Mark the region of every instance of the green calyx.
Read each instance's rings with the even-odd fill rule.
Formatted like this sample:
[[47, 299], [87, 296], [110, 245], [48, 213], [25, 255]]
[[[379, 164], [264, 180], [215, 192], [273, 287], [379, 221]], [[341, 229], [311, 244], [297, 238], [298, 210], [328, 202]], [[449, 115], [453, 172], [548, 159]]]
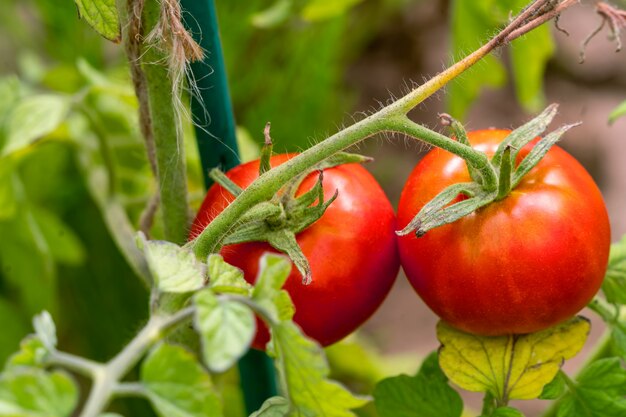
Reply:
[[[405, 228], [397, 232], [398, 235], [406, 235], [412, 232], [418, 237], [439, 226], [453, 222], [491, 203], [504, 199], [539, 162], [566, 131], [579, 124], [566, 125], [559, 128], [540, 139], [522, 161], [516, 165], [517, 156], [521, 149], [545, 131], [557, 113], [558, 105], [552, 104], [534, 119], [511, 132], [499, 145], [494, 155], [489, 160], [490, 169], [480, 169], [466, 159], [466, 163], [472, 182], [455, 184], [446, 188], [424, 206]], [[444, 114], [441, 116], [442, 124], [450, 127], [453, 135], [459, 143], [469, 146], [466, 132], [461, 123]], [[484, 172], [495, 172], [496, 181], [494, 185], [492, 178], [485, 177]], [[466, 197], [460, 201], [453, 202], [461, 196]]]
[[[311, 272], [309, 263], [298, 244], [296, 240], [296, 234], [303, 231], [319, 219], [338, 196], [338, 190], [328, 200], [324, 200], [323, 178], [325, 169], [348, 163], [361, 163], [370, 161], [370, 158], [355, 154], [343, 153], [338, 153], [317, 164], [303, 174], [295, 178], [284, 186], [271, 200], [259, 203], [250, 208], [239, 220], [237, 224], [220, 244], [225, 245], [248, 242], [266, 242], [276, 249], [288, 255], [302, 276], [304, 285], [311, 282]], [[235, 196], [239, 195], [243, 190], [234, 183], [223, 173], [217, 169], [213, 169], [210, 174], [213, 180]], [[270, 170], [271, 141], [267, 141], [262, 151], [259, 175], [261, 175]], [[297, 196], [297, 191], [306, 177], [317, 170], [318, 174], [318, 180], [311, 189], [301, 195]]]

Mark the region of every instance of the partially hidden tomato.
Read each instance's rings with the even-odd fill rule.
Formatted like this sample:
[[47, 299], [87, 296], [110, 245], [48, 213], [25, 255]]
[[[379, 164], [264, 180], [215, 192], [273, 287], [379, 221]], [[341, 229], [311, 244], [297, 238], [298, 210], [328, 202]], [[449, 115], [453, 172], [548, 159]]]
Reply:
[[[402, 266], [410, 282], [425, 303], [443, 320], [460, 329], [480, 335], [520, 334], [538, 331], [570, 318], [585, 306], [599, 289], [606, 269], [610, 243], [610, 233], [608, 216], [600, 191], [588, 173], [574, 158], [555, 145], [539, 163], [508, 196], [452, 223], [431, 230], [418, 239], [413, 233], [398, 239]], [[462, 159], [442, 150], [436, 149], [428, 153], [413, 170], [402, 192], [398, 210], [398, 223], [401, 228], [408, 224], [424, 205], [446, 187], [454, 183], [470, 181], [465, 163]], [[469, 140], [474, 148], [493, 155], [498, 145], [510, 132], [505, 130], [482, 130], [469, 133]], [[519, 152], [517, 163], [529, 153], [534, 141]]]
[[[311, 266], [312, 276], [310, 284], [304, 286], [300, 272], [294, 267], [284, 286], [290, 295], [295, 307], [294, 321], [302, 328], [303, 332], [325, 346], [344, 338], [367, 320], [380, 305], [388, 293], [398, 273], [399, 263], [395, 233], [396, 220], [392, 206], [376, 181], [363, 167], [357, 164], [346, 164], [324, 170], [323, 184], [325, 199], [329, 199], [338, 189], [338, 197], [315, 223], [297, 235], [297, 241]], [[220, 252], [227, 262], [243, 270], [245, 279], [251, 283], [256, 279], [261, 255], [266, 252], [278, 252], [265, 243], [253, 242], [225, 246]], [[191, 237], [196, 236], [235, 198], [223, 188], [216, 184], [209, 189], [191, 229]], [[226, 173], [227, 177], [244, 189], [258, 177], [259, 160], [237, 166]], [[263, 349], [269, 339], [268, 330], [258, 319], [259, 328], [252, 347]], [[301, 183], [297, 196], [314, 187], [318, 177], [314, 172]], [[293, 154], [272, 156], [271, 165], [276, 166], [291, 158]]]

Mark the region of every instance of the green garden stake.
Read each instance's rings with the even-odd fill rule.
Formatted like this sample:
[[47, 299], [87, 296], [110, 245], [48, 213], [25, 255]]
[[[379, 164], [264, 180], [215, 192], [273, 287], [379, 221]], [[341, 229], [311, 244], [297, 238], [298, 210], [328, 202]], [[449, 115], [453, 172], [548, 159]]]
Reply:
[[[211, 181], [207, 173], [216, 166], [226, 171], [240, 163], [236, 138], [234, 117], [228, 88], [226, 72], [222, 52], [214, 0], [181, 0], [185, 23], [195, 39], [205, 51], [205, 60], [191, 64], [191, 72], [200, 97], [192, 96], [191, 103], [192, 114], [202, 167], [204, 180], [207, 187], [211, 186]], [[265, 400], [277, 393], [276, 381], [272, 362], [265, 353], [252, 350], [239, 361], [239, 373], [247, 411], [251, 413], [259, 408]]]

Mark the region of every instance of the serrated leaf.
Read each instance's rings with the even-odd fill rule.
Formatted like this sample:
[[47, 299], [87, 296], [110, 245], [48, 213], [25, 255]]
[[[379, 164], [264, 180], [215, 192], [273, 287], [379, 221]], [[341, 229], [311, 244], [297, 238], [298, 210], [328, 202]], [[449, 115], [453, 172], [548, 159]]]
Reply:
[[173, 243], [165, 241], [148, 241], [140, 234], [137, 241], [139, 248], [144, 250], [145, 257], [149, 268], [156, 285], [161, 292], [182, 293], [195, 291], [203, 287], [205, 282], [207, 266], [196, 258], [192, 251], [183, 248]]
[[141, 366], [141, 381], [146, 389], [148, 397], [160, 417], [218, 417], [222, 415], [220, 404], [209, 375], [202, 367], [191, 353], [179, 346], [160, 344], [152, 350]]
[[78, 403], [78, 391], [73, 379], [63, 372], [57, 371], [49, 373], [38, 369], [22, 369], [17, 371], [0, 374], [0, 416], [17, 417], [69, 417]]
[[553, 55], [555, 48], [549, 28], [546, 24], [528, 33], [522, 37], [512, 42], [510, 49], [514, 84], [516, 95], [518, 100], [527, 111], [532, 112], [540, 111], [545, 106], [545, 97], [543, 91], [543, 80], [546, 67], [549, 60]]
[[373, 393], [377, 410], [380, 417], [461, 417], [463, 409], [463, 402], [459, 394], [448, 385], [448, 380], [439, 367], [437, 360], [437, 354], [433, 353], [426, 358], [418, 373], [413, 377], [402, 375], [385, 379], [379, 382]]
[[557, 414], [558, 417], [622, 417], [626, 415], [626, 371], [622, 366], [619, 358], [609, 358], [596, 361], [582, 371], [578, 378], [578, 382], [575, 387], [570, 387], [570, 392], [563, 398]]
[[224, 261], [222, 256], [218, 254], [210, 254], [207, 261], [208, 267], [209, 285], [215, 292], [224, 293], [232, 293], [246, 295], [250, 295], [252, 287], [244, 278], [243, 271], [231, 265]]
[[196, 309], [194, 324], [200, 336], [204, 361], [208, 368], [214, 372], [222, 372], [230, 368], [248, 349], [256, 332], [256, 325], [254, 313], [249, 307], [238, 302], [220, 299], [208, 288], [197, 293], [194, 298]]
[[609, 123], [611, 124], [615, 122], [618, 119], [626, 115], [626, 100], [619, 105], [610, 113], [609, 118]]
[[121, 36], [119, 18], [116, 6], [116, 0], [75, 0], [81, 18], [85, 20], [93, 29], [105, 38], [114, 42], [120, 42]]
[[33, 325], [36, 334], [46, 348], [50, 350], [54, 350], [57, 344], [56, 327], [52, 318], [49, 312], [44, 311], [33, 318]]
[[50, 250], [51, 255], [57, 261], [69, 265], [79, 265], [84, 261], [86, 253], [81, 241], [71, 228], [68, 227], [57, 215], [50, 211], [37, 207], [33, 207], [32, 214], [40, 229], [43, 237], [46, 241]]
[[546, 400], [549, 399], [556, 399], [560, 397], [565, 391], [565, 382], [560, 372], [553, 378], [553, 380], [544, 386], [541, 394], [538, 398]]
[[437, 336], [442, 345], [439, 355], [440, 366], [452, 382], [469, 391], [490, 392], [497, 400], [524, 399], [538, 398], [544, 386], [553, 379], [564, 361], [576, 355], [584, 345], [590, 329], [589, 321], [579, 316], [564, 323], [542, 331], [525, 335], [517, 335], [494, 337], [479, 336], [463, 332], [440, 321], [437, 327]]
[[43, 94], [29, 97], [21, 101], [8, 116], [5, 127], [5, 131], [6, 139], [0, 156], [5, 157], [9, 155], [22, 150], [33, 144], [38, 139], [52, 132], [63, 122], [67, 115], [70, 107], [70, 102], [69, 98], [61, 95]]
[[50, 351], [44, 344], [38, 336], [34, 335], [29, 335], [20, 342], [20, 350], [9, 357], [6, 365], [6, 369], [10, 369], [16, 367], [43, 367], [44, 363]]
[[602, 286], [602, 290], [608, 302], [626, 305], [626, 236], [624, 236], [620, 242], [611, 245], [607, 271]]
[[253, 299], [260, 307], [264, 309], [267, 315], [275, 322], [291, 319], [295, 311], [290, 298], [287, 292], [281, 289], [289, 275], [291, 270], [291, 263], [287, 257], [271, 253], [266, 253], [261, 257], [259, 271], [253, 291]]
[[329, 369], [321, 347], [313, 341], [304, 337], [299, 328], [292, 321], [285, 321], [272, 325], [271, 330], [272, 338], [267, 347], [268, 354], [274, 358], [280, 383], [284, 392], [290, 400], [292, 414], [302, 417], [355, 417], [354, 413], [349, 410], [363, 406], [368, 402], [367, 398], [355, 396], [339, 383], [328, 379]]
[[284, 417], [288, 415], [290, 410], [290, 405], [288, 400], [283, 397], [276, 396], [268, 399], [263, 403], [259, 410], [252, 413], [249, 417]]
[[339, 16], [346, 13], [351, 8], [360, 3], [363, 0], [336, 0], [332, 1], [322, 0], [310, 0], [301, 11], [301, 17], [305, 20], [312, 22], [320, 21]]

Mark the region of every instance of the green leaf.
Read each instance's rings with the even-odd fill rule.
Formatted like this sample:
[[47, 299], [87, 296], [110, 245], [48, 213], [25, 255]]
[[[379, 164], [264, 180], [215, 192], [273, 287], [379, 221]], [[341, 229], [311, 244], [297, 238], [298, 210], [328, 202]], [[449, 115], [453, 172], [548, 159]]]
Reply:
[[609, 122], [610, 124], [614, 123], [617, 119], [623, 117], [626, 113], [626, 101], [624, 101], [610, 113], [609, 118]]
[[355, 396], [339, 383], [328, 379], [329, 369], [321, 347], [313, 341], [304, 337], [298, 327], [292, 321], [285, 321], [272, 325], [271, 330], [272, 338], [267, 347], [268, 354], [275, 359], [278, 377], [284, 393], [286, 393], [291, 403], [291, 410], [294, 415], [305, 417], [354, 417], [353, 413], [349, 410], [363, 406], [368, 402], [367, 398]]
[[320, 21], [339, 16], [346, 13], [351, 8], [360, 3], [363, 0], [336, 0], [332, 1], [322, 0], [310, 0], [305, 6], [301, 12], [301, 15], [303, 19], [311, 22]]
[[36, 335], [41, 341], [47, 349], [51, 350], [55, 349], [57, 344], [56, 327], [53, 320], [51, 316], [46, 310], [41, 313], [33, 318], [33, 326], [35, 330]]
[[557, 414], [558, 417], [622, 417], [626, 415], [626, 371], [622, 366], [619, 358], [609, 358], [596, 361], [582, 371], [575, 386], [569, 386], [570, 392], [563, 399]]
[[121, 35], [119, 19], [116, 4], [116, 0], [74, 0], [78, 8], [79, 16], [83, 19], [97, 32], [102, 36], [107, 39], [117, 43], [121, 40]]
[[0, 365], [13, 353], [17, 350], [19, 342], [29, 331], [28, 321], [23, 318], [23, 314], [12, 301], [4, 297], [0, 296], [0, 316], [2, 323], [0, 334]]
[[283, 23], [289, 18], [293, 4], [293, 0], [276, 0], [274, 4], [268, 8], [260, 12], [254, 14], [251, 19], [251, 22], [254, 27], [262, 29], [267, 29], [275, 27]]
[[532, 112], [540, 111], [545, 106], [545, 97], [543, 93], [543, 80], [546, 67], [549, 60], [552, 56], [555, 49], [548, 25], [543, 25], [530, 32], [524, 36], [512, 42], [511, 47], [511, 57], [513, 77], [517, 99], [527, 111]]
[[463, 410], [463, 402], [459, 394], [448, 385], [448, 380], [439, 367], [436, 353], [432, 353], [424, 361], [417, 375], [413, 376], [402, 375], [385, 379], [378, 383], [373, 393], [376, 407], [380, 417], [460, 417]]
[[58, 371], [48, 373], [38, 369], [22, 369], [18, 371], [5, 373], [0, 376], [0, 416], [15, 417], [59, 417], [70, 416], [77, 404], [78, 398], [77, 388], [73, 380], [65, 373]]
[[[467, 54], [481, 45], [497, 28], [498, 22], [493, 20], [491, 11], [487, 10], [487, 2], [471, 0], [457, 0], [452, 3], [451, 12], [452, 40], [452, 52], [455, 60], [461, 59]], [[450, 83], [446, 98], [448, 111], [453, 117], [462, 120], [472, 102], [476, 99], [483, 88], [488, 87], [494, 88], [503, 86], [506, 81], [506, 73], [502, 64], [493, 55], [488, 55], [475, 67], [468, 70], [456, 80]]]
[[217, 254], [211, 254], [208, 258], [208, 267], [209, 285], [215, 292], [224, 293], [231, 293], [249, 296], [252, 290], [252, 286], [245, 280], [243, 272], [239, 269], [225, 262], [222, 256]]
[[193, 252], [183, 248], [173, 243], [165, 241], [147, 241], [141, 233], [137, 240], [138, 247], [144, 250], [147, 263], [156, 285], [161, 292], [183, 293], [198, 290], [204, 286], [207, 268], [205, 264], [197, 260]]
[[263, 403], [260, 409], [252, 413], [249, 417], [284, 417], [288, 415], [290, 410], [290, 405], [288, 400], [283, 397], [276, 396], [268, 399]]
[[514, 408], [510, 407], [500, 407], [495, 410], [493, 414], [490, 415], [490, 417], [524, 417], [524, 415], [518, 410]]
[[158, 415], [162, 417], [218, 417], [222, 415], [219, 400], [214, 389], [209, 375], [202, 367], [191, 353], [179, 346], [161, 344], [152, 350], [141, 366], [141, 380], [147, 391], [147, 395], [156, 410]]
[[274, 322], [292, 319], [295, 310], [287, 292], [281, 289], [290, 273], [291, 269], [291, 263], [288, 258], [280, 255], [270, 253], [266, 253], [261, 257], [259, 271], [253, 291], [253, 300], [264, 310], [266, 315]]
[[614, 243], [611, 247], [607, 271], [602, 285], [602, 289], [608, 302], [618, 304], [626, 305], [626, 236], [624, 236], [620, 242]]
[[564, 361], [576, 355], [584, 345], [590, 329], [589, 321], [579, 316], [557, 326], [532, 334], [491, 337], [478, 336], [457, 330], [442, 322], [437, 325], [437, 336], [442, 345], [439, 354], [441, 368], [453, 382], [466, 390], [480, 392], [489, 392], [499, 401], [514, 399], [533, 399], [540, 395], [544, 386], [553, 379]]
[[565, 391], [565, 382], [559, 371], [551, 382], [544, 386], [541, 394], [539, 398], [547, 400], [550, 399], [556, 399], [563, 395]]
[[248, 349], [256, 332], [256, 325], [254, 313], [249, 307], [238, 302], [220, 299], [209, 289], [204, 289], [196, 294], [194, 298], [196, 309], [194, 324], [200, 335], [204, 362], [212, 372], [223, 372], [232, 366]]
[[[6, 117], [15, 106], [20, 98], [22, 88], [19, 80], [16, 76], [0, 77], [0, 126], [2, 126]], [[0, 134], [0, 148], [2, 144], [2, 139]]]
[[79, 265], [83, 263], [86, 255], [85, 250], [80, 240], [73, 230], [66, 225], [57, 215], [50, 211], [37, 207], [33, 207], [32, 213], [35, 220], [39, 226], [44, 239], [46, 240], [52, 256], [57, 261], [69, 265]]
[[46, 358], [50, 351], [44, 344], [38, 336], [34, 335], [29, 335], [21, 341], [19, 351], [11, 356], [7, 362], [6, 368], [9, 369], [16, 367], [43, 367]]
[[13, 180], [13, 167], [9, 160], [0, 161], [0, 220], [13, 217], [16, 212], [18, 205], [17, 203]]
[[9, 115], [6, 121], [5, 130], [6, 140], [0, 156], [5, 157], [9, 155], [22, 150], [33, 144], [37, 140], [53, 131], [63, 122], [67, 115], [70, 107], [70, 102], [68, 97], [58, 95], [46, 94], [27, 97], [17, 105]]

